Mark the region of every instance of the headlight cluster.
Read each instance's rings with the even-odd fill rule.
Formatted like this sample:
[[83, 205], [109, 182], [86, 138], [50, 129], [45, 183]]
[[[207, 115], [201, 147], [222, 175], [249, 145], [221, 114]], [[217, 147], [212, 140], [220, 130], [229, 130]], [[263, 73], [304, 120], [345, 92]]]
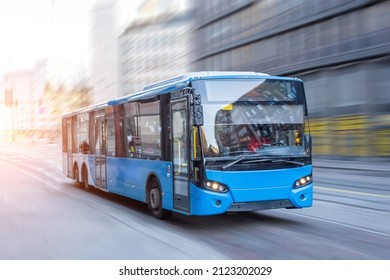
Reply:
[[299, 178], [301, 179], [296, 180], [293, 186], [295, 188], [299, 188], [307, 185], [311, 183], [312, 181], [312, 176], [311, 174], [306, 176]]
[[227, 187], [224, 185], [220, 183], [213, 181], [206, 181], [205, 184], [206, 189], [208, 189], [217, 192], [227, 192]]

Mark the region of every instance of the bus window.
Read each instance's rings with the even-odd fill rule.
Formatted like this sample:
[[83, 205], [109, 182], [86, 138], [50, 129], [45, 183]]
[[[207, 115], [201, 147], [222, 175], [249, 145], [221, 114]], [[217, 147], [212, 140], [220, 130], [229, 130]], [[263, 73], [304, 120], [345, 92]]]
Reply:
[[89, 117], [88, 113], [86, 113], [78, 115], [77, 120], [77, 127], [78, 147], [81, 153], [85, 154], [89, 153], [88, 135], [88, 131]]
[[124, 104], [125, 111], [124, 128], [124, 137], [126, 157], [134, 157], [138, 158], [139, 157], [138, 152], [136, 147], [139, 143], [139, 135], [137, 130], [138, 114], [138, 103], [126, 103], [128, 104]]
[[106, 116], [107, 120], [107, 124], [106, 122], [107, 128], [107, 156], [115, 156], [115, 130], [114, 117], [112, 113], [110, 113], [110, 114]]
[[160, 136], [161, 130], [160, 123], [160, 119], [159, 115], [153, 115], [151, 116], [140, 116], [139, 129], [142, 149], [142, 153], [144, 158], [153, 157], [161, 157], [161, 140]]
[[161, 157], [161, 128], [160, 111], [159, 100], [154, 100], [150, 102], [145, 102], [143, 101], [139, 103], [140, 115], [139, 117], [138, 128], [140, 139], [142, 158], [153, 158], [153, 159]]

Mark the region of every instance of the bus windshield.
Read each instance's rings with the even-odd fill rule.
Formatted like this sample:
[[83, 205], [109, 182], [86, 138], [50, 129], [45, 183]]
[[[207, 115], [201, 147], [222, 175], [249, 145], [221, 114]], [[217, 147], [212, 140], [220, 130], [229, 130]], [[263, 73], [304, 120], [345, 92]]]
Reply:
[[205, 80], [203, 89], [202, 98], [204, 117], [204, 125], [201, 130], [205, 160], [215, 160], [223, 158], [239, 157], [245, 155], [271, 157], [299, 157], [308, 156], [307, 151], [304, 146], [305, 107], [303, 88], [298, 80], [266, 79], [222, 80]]

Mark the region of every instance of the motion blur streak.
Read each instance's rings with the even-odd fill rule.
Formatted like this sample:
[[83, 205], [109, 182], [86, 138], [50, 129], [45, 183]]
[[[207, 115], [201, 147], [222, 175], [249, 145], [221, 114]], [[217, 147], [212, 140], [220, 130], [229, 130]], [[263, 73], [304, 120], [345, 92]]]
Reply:
[[353, 194], [365, 196], [379, 197], [386, 198], [390, 198], [390, 195], [375, 194], [371, 193], [360, 192], [354, 191], [344, 190], [333, 188], [329, 188], [317, 186], [315, 186], [315, 188], [321, 190], [325, 190], [334, 192], [338, 192], [350, 194]]
[[[28, 139], [34, 137], [49, 137], [58, 142], [60, 131], [59, 115], [92, 104], [139, 91], [146, 85], [189, 71], [208, 70], [242, 70], [300, 77], [305, 82], [313, 139], [313, 153], [317, 156], [348, 159], [381, 160], [390, 157], [390, 98], [388, 94], [390, 83], [388, 79], [390, 50], [389, 1], [350, 0], [346, 1], [299, 0], [249, 0], [235, 1], [207, 0], [194, 1], [164, 0], [141, 0], [137, 1], [111, 0], [83, 1], [83, 5], [61, 0], [57, 1], [41, 1], [36, 6], [26, 2], [31, 12], [11, 21], [11, 30], [3, 34], [12, 34], [12, 25], [20, 35], [20, 26], [29, 26], [31, 22], [41, 19], [39, 23], [44, 29], [26, 30], [41, 38], [43, 32], [47, 32], [47, 41], [38, 41], [41, 45], [50, 46], [46, 58], [40, 54], [32, 68], [5, 70], [0, 82], [0, 108], [1, 114], [0, 139]], [[11, 53], [15, 40], [3, 39], [8, 55], [21, 59], [20, 52]], [[5, 4], [1, 5], [5, 16], [19, 11], [17, 7]]]

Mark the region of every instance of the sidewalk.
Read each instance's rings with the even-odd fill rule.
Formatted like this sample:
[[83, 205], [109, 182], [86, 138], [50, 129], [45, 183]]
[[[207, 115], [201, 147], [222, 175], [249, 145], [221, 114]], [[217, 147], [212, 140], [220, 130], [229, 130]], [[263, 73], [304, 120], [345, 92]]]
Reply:
[[[368, 171], [373, 171], [388, 172], [390, 176], [390, 158], [383, 159], [385, 158], [377, 158], [361, 159], [363, 158], [346, 160], [344, 159], [330, 159], [320, 158], [313, 156], [313, 167], [339, 169], [357, 170]], [[390, 181], [389, 184], [390, 186]]]

